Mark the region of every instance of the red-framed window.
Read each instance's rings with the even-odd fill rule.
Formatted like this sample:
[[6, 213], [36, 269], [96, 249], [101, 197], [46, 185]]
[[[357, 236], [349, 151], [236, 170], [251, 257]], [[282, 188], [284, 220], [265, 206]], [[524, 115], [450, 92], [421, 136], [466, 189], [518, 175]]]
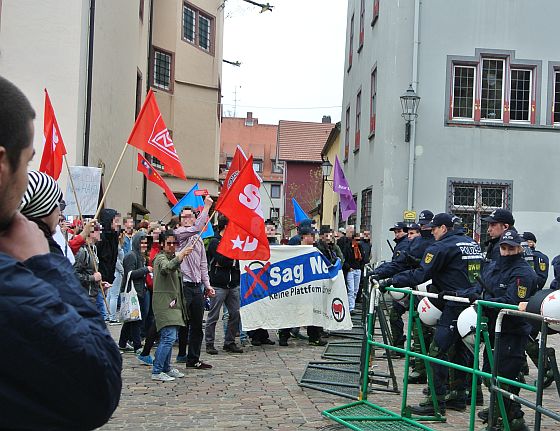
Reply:
[[359, 31], [359, 39], [358, 52], [360, 52], [363, 46], [364, 42], [365, 12], [365, 0], [361, 0], [360, 7], [360, 19], [359, 26], [360, 24]]
[[361, 95], [362, 93], [360, 89], [357, 94], [356, 101], [356, 105], [355, 128], [355, 140], [354, 151], [358, 151], [360, 148], [360, 137], [361, 123], [360, 125], [361, 119]]
[[345, 162], [348, 159], [349, 149], [350, 125], [350, 106], [348, 106], [346, 110], [345, 123], [345, 132], [344, 153], [344, 158]]
[[151, 77], [151, 85], [156, 88], [172, 93], [173, 92], [174, 76], [174, 55], [172, 52], [161, 49], [162, 48], [153, 47], [152, 56], [152, 62], [151, 66], [152, 70]]
[[350, 70], [352, 66], [353, 54], [353, 50], [354, 30], [354, 14], [353, 14], [350, 21], [349, 42], [348, 64], [348, 71]]
[[370, 84], [370, 135], [375, 134], [376, 120], [376, 103], [377, 81], [377, 67], [374, 67], [371, 73]]
[[374, 0], [373, 3], [373, 15], [371, 25], [373, 26], [377, 20], [379, 16], [379, 0]]

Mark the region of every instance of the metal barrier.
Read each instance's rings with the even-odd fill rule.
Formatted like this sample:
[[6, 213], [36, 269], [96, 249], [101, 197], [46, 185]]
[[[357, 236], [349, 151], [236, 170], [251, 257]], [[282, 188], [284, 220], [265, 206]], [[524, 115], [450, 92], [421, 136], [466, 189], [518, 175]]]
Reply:
[[[445, 417], [441, 415], [438, 404], [430, 364], [434, 363], [472, 374], [472, 379], [469, 430], [473, 431], [475, 426], [477, 382], [478, 378], [485, 378], [492, 382], [491, 386], [494, 406], [497, 399], [502, 417], [507, 417], [502, 396], [514, 397], [520, 403], [536, 410], [535, 430], [540, 430], [541, 414], [544, 414], [556, 420], [560, 420], [560, 415], [538, 405], [542, 402], [543, 353], [547, 334], [546, 323], [554, 320], [530, 313], [519, 312], [517, 306], [481, 300], [476, 301], [477, 315], [474, 350], [474, 362], [471, 368], [429, 356], [422, 333], [420, 320], [414, 306], [414, 296], [438, 298], [437, 294], [406, 289], [387, 288], [388, 291], [400, 292], [409, 295], [409, 309], [406, 347], [403, 349], [373, 340], [372, 334], [375, 300], [370, 300], [366, 333], [365, 357], [363, 362], [362, 381], [359, 396], [359, 401], [323, 411], [323, 415], [351, 429], [360, 430], [383, 429], [390, 422], [395, 428], [408, 429], [431, 429], [416, 421], [446, 421]], [[500, 351], [493, 355], [487, 327], [487, 319], [483, 315], [483, 307], [501, 309], [500, 314], [520, 315], [541, 320], [544, 329], [539, 352], [539, 373], [536, 386], [530, 385], [506, 378], [498, 375], [494, 359]], [[395, 413], [367, 401], [368, 387], [368, 370], [372, 346], [403, 353], [405, 355], [403, 387], [400, 414]], [[407, 405], [409, 363], [411, 357], [425, 361], [430, 393], [435, 413], [434, 416], [413, 417]], [[537, 393], [537, 400], [536, 404], [508, 392], [499, 387], [499, 383], [510, 385]], [[479, 370], [480, 344], [484, 340], [485, 350], [492, 370], [492, 374]], [[414, 325], [419, 333], [421, 353], [411, 352], [411, 332]], [[444, 296], [443, 300], [471, 304], [467, 298], [452, 296]], [[371, 290], [372, 299], [380, 294], [375, 282]], [[507, 419], [503, 424], [506, 431], [510, 430]]]

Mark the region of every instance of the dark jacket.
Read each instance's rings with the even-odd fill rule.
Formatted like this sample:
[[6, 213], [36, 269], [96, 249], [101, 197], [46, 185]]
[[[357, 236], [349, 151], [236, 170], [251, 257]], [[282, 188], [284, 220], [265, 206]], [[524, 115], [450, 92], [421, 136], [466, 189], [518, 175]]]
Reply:
[[560, 255], [557, 256], [552, 259], [552, 264], [554, 275], [554, 279], [551, 283], [550, 288], [554, 290], [558, 290], [560, 287]]
[[500, 256], [499, 245], [498, 243], [500, 239], [500, 237], [496, 237], [498, 238], [492, 238], [488, 239], [485, 243], [487, 247], [486, 250], [485, 258], [483, 263], [486, 264], [491, 262], [492, 261], [499, 259]]
[[142, 239], [146, 237], [146, 235], [142, 230], [133, 235], [131, 246], [131, 251], [124, 256], [123, 263], [123, 270], [124, 268], [121, 290], [122, 293], [128, 286], [126, 286], [128, 275], [130, 272], [130, 279], [133, 280], [134, 287], [139, 297], [143, 297], [146, 290], [146, 276], [149, 272], [146, 263], [145, 257], [140, 250], [140, 243]]
[[342, 265], [344, 262], [344, 257], [340, 249], [337, 244], [333, 243], [327, 243], [319, 239], [316, 244], [316, 248], [330, 261], [331, 265], [335, 263], [337, 259], [340, 259]]
[[113, 283], [118, 252], [118, 235], [120, 234], [112, 229], [112, 222], [117, 213], [114, 209], [103, 209], [100, 214], [99, 220], [102, 226], [101, 240], [97, 245], [99, 261], [99, 271], [102, 275], [102, 279], [110, 283]]
[[537, 290], [541, 290], [545, 285], [548, 277], [549, 267], [549, 258], [545, 254], [540, 251], [532, 249], [533, 257], [533, 268], [537, 276]]
[[358, 270], [362, 268], [362, 260], [356, 259], [353, 247], [352, 246], [352, 240], [343, 241], [342, 245], [341, 250], [344, 257], [343, 268], [347, 271], [351, 269], [354, 270], [358, 269]]
[[[432, 284], [440, 291], [454, 292], [459, 296], [476, 292], [476, 278], [480, 273], [481, 269], [482, 255], [480, 247], [473, 239], [465, 235], [463, 230], [449, 230], [442, 238], [427, 248], [419, 268], [398, 273], [393, 276], [393, 286], [398, 287], [415, 286], [432, 279]], [[456, 305], [459, 303], [448, 302], [449, 305]]]
[[[486, 265], [482, 274], [482, 283], [480, 287], [484, 289], [482, 297], [486, 300], [508, 304], [517, 305], [523, 301], [527, 301], [537, 290], [537, 275], [521, 254], [510, 256], [501, 256], [496, 260]], [[516, 317], [505, 316], [503, 323], [502, 330], [505, 333], [525, 335], [529, 335], [532, 327], [527, 320]], [[494, 323], [498, 313], [496, 309], [485, 308], [485, 313], [491, 320], [491, 324]]]
[[207, 254], [209, 265], [209, 273], [210, 283], [212, 287], [227, 288], [232, 287], [236, 287], [240, 285], [240, 276], [239, 261], [231, 259], [217, 252], [217, 248], [222, 238], [220, 234], [216, 233], [209, 243]]
[[98, 428], [106, 423], [117, 406], [120, 398], [122, 359], [116, 344], [109, 333], [102, 318], [81, 287], [72, 267], [64, 256], [51, 254], [35, 256], [22, 263], [0, 252], [0, 338], [2, 342], [2, 351], [0, 371], [0, 429], [87, 430]]
[[48, 242], [50, 252], [58, 254], [63, 255], [63, 252], [60, 246], [54, 239], [50, 229], [44, 221], [40, 219], [32, 217], [27, 218], [37, 224], [39, 228], [43, 233]]
[[75, 262], [73, 266], [81, 285], [86, 293], [94, 303], [100, 290], [99, 282], [95, 282], [93, 274], [96, 272], [95, 269], [94, 259], [97, 260], [96, 245], [92, 244], [91, 249], [93, 253], [92, 257], [90, 250], [85, 242], [80, 248], [75, 257]]
[[298, 234], [297, 234], [290, 238], [287, 245], [301, 245], [301, 236]]
[[391, 262], [386, 262], [377, 267], [374, 274], [375, 274], [380, 278], [387, 278], [412, 267], [407, 262], [408, 251], [409, 253], [410, 242], [406, 236], [399, 239], [394, 239], [395, 245]]
[[363, 240], [361, 240], [359, 244], [362, 255], [362, 265], [364, 265], [370, 262], [371, 258], [371, 252], [372, 246], [371, 241], [367, 242]]

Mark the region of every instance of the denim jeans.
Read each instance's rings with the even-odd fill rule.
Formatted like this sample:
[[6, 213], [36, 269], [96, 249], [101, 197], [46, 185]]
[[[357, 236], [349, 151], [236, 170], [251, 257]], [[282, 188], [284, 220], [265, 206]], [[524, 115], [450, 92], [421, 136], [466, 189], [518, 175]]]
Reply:
[[108, 319], [107, 311], [103, 297], [103, 295], [101, 291], [99, 291], [96, 298], [96, 304], [97, 308], [105, 321]]
[[347, 287], [348, 292], [349, 310], [353, 311], [355, 307], [355, 301], [360, 284], [361, 274], [361, 269], [350, 269], [346, 277]]
[[[229, 312], [225, 303], [224, 302], [223, 309], [222, 322], [224, 337], [227, 332], [228, 325], [229, 323]], [[240, 341], [242, 342], [248, 340], [250, 336], [247, 332], [243, 331], [242, 326], [241, 316], [239, 316], [239, 327]], [[253, 331], [248, 331], [251, 332]]]
[[115, 321], [119, 320], [117, 314], [117, 308], [120, 291], [122, 279], [122, 275], [116, 271], [116, 275], [112, 285], [107, 292], [107, 298], [109, 306], [109, 318], [111, 321]]
[[156, 351], [153, 365], [152, 374], [158, 374], [162, 372], [167, 372], [171, 370], [170, 364], [173, 345], [177, 337], [178, 327], [176, 326], [167, 326], [160, 329], [160, 341]]

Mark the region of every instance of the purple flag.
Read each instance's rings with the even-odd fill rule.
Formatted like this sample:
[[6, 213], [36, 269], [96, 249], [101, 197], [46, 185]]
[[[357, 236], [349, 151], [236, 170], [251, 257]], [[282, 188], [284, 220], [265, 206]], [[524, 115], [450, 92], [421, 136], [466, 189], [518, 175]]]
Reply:
[[340, 203], [340, 207], [342, 214], [343, 220], [347, 220], [349, 216], [357, 211], [357, 207], [355, 202], [351, 191], [347, 181], [338, 160], [338, 156], [335, 156], [334, 177], [333, 184], [333, 188], [336, 193], [339, 193]]

